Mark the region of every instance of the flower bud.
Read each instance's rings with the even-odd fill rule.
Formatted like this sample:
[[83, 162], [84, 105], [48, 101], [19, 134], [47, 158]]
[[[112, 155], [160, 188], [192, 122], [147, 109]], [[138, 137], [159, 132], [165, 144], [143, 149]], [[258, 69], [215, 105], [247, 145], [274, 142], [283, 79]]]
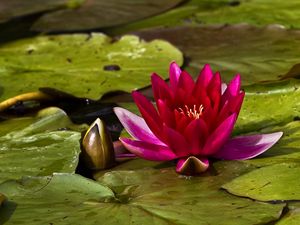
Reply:
[[90, 126], [85, 135], [82, 142], [82, 159], [86, 167], [93, 170], [97, 170], [106, 169], [112, 167], [115, 163], [115, 157], [113, 143], [110, 135], [103, 121], [97, 118], [94, 123]]

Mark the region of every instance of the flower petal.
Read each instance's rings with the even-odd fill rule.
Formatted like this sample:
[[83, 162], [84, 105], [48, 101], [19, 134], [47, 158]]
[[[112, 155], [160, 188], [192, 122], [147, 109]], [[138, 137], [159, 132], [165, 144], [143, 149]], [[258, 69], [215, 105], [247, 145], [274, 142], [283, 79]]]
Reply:
[[198, 119], [196, 119], [189, 123], [184, 132], [184, 135], [187, 140], [190, 144], [191, 148], [191, 154], [194, 155], [199, 155], [203, 146], [208, 135], [208, 129], [206, 124], [204, 120], [200, 118]]
[[213, 154], [219, 150], [226, 142], [230, 136], [236, 120], [236, 114], [234, 113], [223, 121], [216, 129], [208, 138], [203, 149], [202, 154], [205, 155], [209, 155]]
[[158, 75], [154, 73], [153, 73], [151, 77], [152, 88], [154, 97], [156, 100], [156, 104], [159, 99], [166, 101], [169, 103], [173, 102], [172, 101], [172, 98], [171, 91], [169, 87], [165, 81]]
[[174, 112], [170, 110], [170, 109], [165, 102], [160, 99], [159, 98], [157, 102], [157, 106], [159, 113], [159, 114], [162, 120], [167, 126], [172, 127], [174, 128], [176, 125], [175, 119]]
[[178, 157], [183, 157], [189, 155], [191, 148], [190, 150], [190, 146], [183, 135], [175, 130], [171, 128], [164, 125], [163, 127], [163, 131], [167, 141], [168, 145], [172, 150]]
[[135, 90], [132, 94], [134, 100], [139, 109], [140, 112], [145, 121], [150, 129], [154, 134], [157, 137], [161, 140], [162, 140], [163, 142], [164, 138], [161, 131], [162, 129], [162, 123], [157, 111], [156, 110], [150, 101], [144, 96], [138, 92], [136, 91]]
[[177, 86], [178, 82], [181, 72], [181, 70], [179, 66], [174, 62], [173, 61], [170, 65], [169, 71], [170, 81], [170, 85], [173, 90], [175, 90]]
[[188, 175], [192, 175], [199, 174], [206, 171], [207, 170], [209, 166], [209, 162], [207, 158], [198, 158], [194, 156], [191, 156], [187, 158], [182, 158], [178, 160], [176, 168], [176, 172], [181, 174]]
[[158, 139], [151, 131], [143, 118], [123, 108], [119, 107], [114, 107], [114, 111], [120, 121], [128, 133], [135, 139], [148, 142], [161, 145], [166, 145]]
[[176, 155], [167, 147], [166, 146], [158, 145], [142, 141], [139, 141], [126, 138], [120, 138], [120, 140], [127, 149], [132, 153], [139, 157], [143, 158], [147, 160], [158, 161], [167, 161], [176, 158]]
[[239, 74], [237, 74], [230, 82], [227, 87], [222, 96], [221, 105], [222, 106], [223, 106], [225, 102], [233, 97], [238, 95], [240, 92], [241, 82], [241, 78]]
[[268, 134], [263, 134], [243, 136], [239, 136], [231, 139], [227, 141], [219, 151], [213, 155], [213, 157], [221, 159], [230, 160], [243, 160], [250, 159], [257, 156], [261, 154], [270, 148], [280, 139], [283, 134], [282, 132], [278, 132], [274, 133]]
[[206, 64], [205, 64], [198, 77], [196, 83], [196, 85], [200, 87], [200, 88], [207, 87], [209, 83], [213, 76], [213, 72], [210, 67], [210, 65]]
[[221, 88], [221, 94], [223, 95], [227, 88], [227, 84], [226, 83], [222, 83]]
[[179, 78], [178, 82], [178, 86], [176, 87], [181, 88], [185, 91], [186, 96], [187, 95], [189, 95], [193, 90], [195, 83], [193, 79], [186, 71], [182, 71], [182, 72]]
[[230, 82], [226, 90], [227, 91], [228, 91], [231, 96], [235, 96], [239, 93], [241, 85], [241, 78], [239, 74], [237, 74]]

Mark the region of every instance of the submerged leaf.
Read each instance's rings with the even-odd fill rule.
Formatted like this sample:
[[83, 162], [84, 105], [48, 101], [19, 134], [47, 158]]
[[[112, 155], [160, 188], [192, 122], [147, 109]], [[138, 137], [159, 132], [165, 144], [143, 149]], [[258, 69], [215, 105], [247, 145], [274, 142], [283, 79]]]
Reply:
[[203, 10], [196, 14], [196, 19], [202, 23], [209, 24], [226, 24], [247, 23], [256, 25], [260, 26], [270, 24], [280, 24], [285, 26], [289, 28], [299, 28], [300, 26], [299, 19], [300, 21], [300, 11], [299, 13], [300, 2], [297, 0], [281, 1], [283, 0], [273, 0], [271, 5], [269, 0], [243, 0], [235, 1], [231, 0], [233, 1], [228, 1], [228, 4], [223, 7], [218, 8], [214, 10]]
[[48, 13], [45, 15], [41, 16], [33, 26], [33, 30], [46, 32], [69, 31], [74, 31], [96, 29], [115, 26], [132, 22], [152, 16], [163, 12], [174, 7], [184, 0], [140, 0], [137, 2], [130, 0], [111, 0], [109, 1], [97, 0], [86, 1], [78, 8], [72, 10], [68, 9], [64, 9]]
[[71, 8], [75, 6], [79, 6], [85, 0], [53, 0], [49, 1], [39, 0], [25, 0], [27, 1], [19, 0], [11, 0], [9, 1], [1, 2], [0, 11], [0, 23], [6, 22], [6, 21], [23, 16], [27, 16], [33, 14], [35, 14], [47, 11], [55, 10], [65, 8]]
[[243, 25], [227, 26], [185, 26], [170, 28], [150, 29], [134, 33], [147, 40], [159, 38], [167, 40], [184, 52], [187, 59], [187, 70], [193, 74], [198, 74], [198, 69], [207, 63], [211, 65], [214, 70], [218, 69], [225, 81], [229, 81], [234, 73], [240, 73], [243, 81], [243, 85], [251, 84], [268, 80], [277, 80], [282, 78], [289, 70], [293, 65], [299, 63], [300, 53], [300, 32], [293, 30], [289, 30], [279, 27], [270, 26], [259, 28], [244, 24]]

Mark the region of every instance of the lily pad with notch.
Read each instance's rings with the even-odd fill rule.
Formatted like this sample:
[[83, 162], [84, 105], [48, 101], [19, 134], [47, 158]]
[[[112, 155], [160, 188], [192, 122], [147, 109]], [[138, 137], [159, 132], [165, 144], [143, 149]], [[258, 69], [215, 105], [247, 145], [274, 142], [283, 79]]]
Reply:
[[262, 203], [232, 196], [223, 191], [219, 190], [221, 183], [254, 168], [238, 162], [233, 163], [221, 162], [214, 164], [218, 175], [207, 174], [202, 177], [186, 177], [177, 175], [169, 164], [160, 165], [156, 163], [139, 160], [131, 160], [109, 171], [98, 174], [98, 183], [78, 175], [62, 174], [55, 174], [51, 177], [30, 177], [17, 181], [9, 181], [0, 185], [0, 191], [7, 195], [11, 201], [18, 205], [7, 224], [15, 224], [22, 221], [31, 224], [45, 224], [49, 223], [70, 224], [91, 224], [103, 221], [108, 225], [124, 223], [149, 225], [154, 223], [159, 225], [176, 224], [218, 224], [221, 217], [223, 224], [249, 224], [267, 223], [278, 219], [284, 204], [274, 204]]

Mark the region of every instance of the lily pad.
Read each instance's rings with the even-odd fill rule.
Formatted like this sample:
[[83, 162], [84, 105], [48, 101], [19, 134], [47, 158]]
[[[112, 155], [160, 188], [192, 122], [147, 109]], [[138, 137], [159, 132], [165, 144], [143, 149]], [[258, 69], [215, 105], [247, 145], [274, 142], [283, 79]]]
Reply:
[[68, 129], [81, 130], [85, 127], [79, 127], [72, 124], [65, 113], [61, 110], [57, 108], [49, 108], [41, 111], [33, 118], [23, 118], [10, 120], [0, 123], [0, 134], [2, 135], [0, 138], [0, 183], [7, 179], [16, 179], [26, 175], [50, 175], [54, 172], [68, 172], [73, 173], [77, 167], [79, 152], [80, 154], [80, 145], [81, 133], [77, 131], [73, 131]]
[[[221, 162], [215, 166], [220, 175], [216, 176], [209, 175], [202, 177], [194, 177], [194, 178], [179, 176], [174, 172], [174, 168], [167, 165], [152, 164], [147, 162], [143, 167], [144, 160], [134, 160], [133, 165], [129, 162], [122, 165], [116, 170], [104, 173], [103, 177], [99, 178], [100, 184], [77, 175], [61, 174], [55, 174], [51, 177], [37, 178], [30, 177], [19, 181], [9, 181], [0, 185], [0, 191], [7, 195], [12, 203], [18, 205], [6, 224], [14, 224], [21, 223], [34, 224], [96, 224], [104, 220], [106, 225], [121, 224], [138, 224], [149, 225], [154, 223], [158, 225], [163, 224], [218, 224], [222, 217], [222, 224], [264, 224], [278, 219], [284, 204], [270, 204], [257, 202], [232, 196], [220, 190], [219, 186], [230, 177], [234, 177], [239, 173], [247, 171], [250, 167], [240, 167], [240, 163], [231, 163]], [[8, 210], [4, 208], [0, 212], [0, 219]], [[140, 169], [132, 170], [128, 168], [140, 167]], [[110, 190], [107, 185], [115, 191]]]
[[287, 27], [292, 28], [300, 28], [300, 11], [299, 13], [300, 2], [297, 0], [282, 1], [280, 0], [273, 0], [271, 5], [269, 0], [240, 0], [238, 1], [227, 1], [230, 2], [235, 2], [235, 4], [227, 4], [227, 6], [218, 8], [214, 10], [203, 10], [199, 11], [196, 15], [197, 20], [202, 23], [209, 24], [226, 24], [247, 23], [256, 25], [260, 26], [270, 24], [281, 24]]
[[12, 0], [4, 2], [0, 5], [0, 23], [2, 23], [14, 18], [28, 15], [33, 14], [64, 8], [72, 8], [80, 5], [85, 0], [53, 0], [49, 1], [37, 0], [25, 0], [27, 1], [19, 0]]
[[261, 168], [248, 173], [239, 177], [228, 183], [223, 186], [227, 191], [235, 195], [246, 197], [262, 201], [289, 200], [300, 200], [300, 182], [299, 178], [300, 168], [299, 164], [291, 163], [281, 163], [283, 164], [278, 164]]
[[70, 31], [87, 30], [99, 28], [109, 27], [132, 22], [148, 17], [161, 13], [178, 5], [183, 0], [145, 0], [137, 2], [130, 0], [112, 0], [108, 1], [96, 0], [91, 1], [87, 1], [78, 8], [76, 9], [68, 9], [56, 11], [52, 13], [49, 13], [41, 17], [33, 26], [33, 30], [50, 32], [61, 31]]
[[280, 124], [285, 124], [290, 122], [296, 119], [300, 116], [300, 106], [299, 102], [300, 94], [300, 84], [299, 80], [291, 79], [292, 80], [287, 80], [265, 84], [259, 84], [245, 87], [246, 94], [237, 123], [235, 127], [235, 134], [257, 131], [262, 129], [268, 127]]
[[[35, 91], [42, 87], [46, 87], [55, 88], [67, 92], [76, 96], [94, 99], [98, 99], [105, 93], [111, 91], [129, 91], [149, 85], [150, 74], [155, 71], [159, 73], [163, 74], [167, 77], [168, 66], [171, 60], [175, 60], [181, 65], [183, 61], [181, 52], [169, 43], [161, 40], [156, 40], [149, 43], [142, 41], [137, 36], [124, 36], [120, 40], [113, 42], [111, 38], [103, 34], [95, 33], [91, 35], [80, 34], [68, 35], [45, 36], [21, 40], [4, 45], [0, 47], [0, 88], [1, 92], [0, 101], [22, 93]], [[19, 77], [15, 80], [13, 77]]]
[[277, 225], [298, 225], [300, 222], [300, 204], [296, 202], [295, 203], [291, 202], [293, 203], [289, 203], [289, 207], [288, 208], [289, 210], [287, 214], [284, 214], [286, 215], [275, 224]]
[[276, 26], [271, 26], [260, 28], [243, 24], [245, 25], [225, 26], [185, 26], [170, 28], [152, 29], [136, 32], [134, 33], [147, 40], [159, 38], [164, 39], [172, 43], [185, 53], [188, 60], [186, 70], [195, 76], [199, 74], [199, 68], [202, 68], [204, 64], [211, 64], [212, 68], [221, 72], [223, 78], [228, 82], [237, 73], [241, 73], [243, 85], [247, 85], [268, 80], [268, 81], [281, 79], [289, 70], [293, 65], [299, 63], [300, 59], [300, 31], [289, 30]]

